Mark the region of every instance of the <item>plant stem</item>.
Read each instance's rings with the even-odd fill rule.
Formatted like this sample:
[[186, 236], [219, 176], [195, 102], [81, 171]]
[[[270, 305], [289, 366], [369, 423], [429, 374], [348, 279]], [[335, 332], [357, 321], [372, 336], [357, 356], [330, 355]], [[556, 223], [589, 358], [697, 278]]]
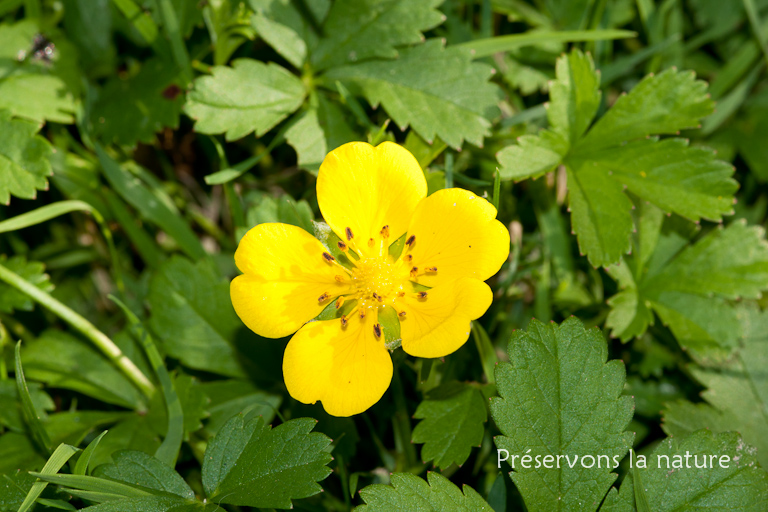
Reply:
[[147, 397], [151, 397], [155, 390], [153, 385], [141, 371], [109, 338], [86, 319], [47, 293], [41, 290], [4, 266], [0, 263], [0, 280], [27, 295], [59, 317], [95, 344], [97, 348], [122, 370], [125, 374]]

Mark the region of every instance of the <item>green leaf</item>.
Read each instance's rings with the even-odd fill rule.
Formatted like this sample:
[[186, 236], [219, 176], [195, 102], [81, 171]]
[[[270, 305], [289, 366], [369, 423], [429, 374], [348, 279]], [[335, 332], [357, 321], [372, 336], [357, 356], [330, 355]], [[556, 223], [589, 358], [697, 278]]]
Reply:
[[689, 367], [691, 375], [707, 389], [701, 394], [707, 403], [693, 403], [686, 401], [669, 402], [662, 412], [663, 418], [662, 428], [668, 435], [681, 438], [704, 427], [714, 432], [738, 431], [747, 443], [756, 447], [761, 466], [768, 467], [768, 377], [764, 371], [768, 364], [768, 312], [764, 312], [753, 306], [742, 306], [737, 310], [738, 320], [745, 330], [742, 344], [731, 359], [718, 368]]
[[101, 146], [96, 143], [95, 148], [104, 174], [110, 184], [119, 195], [136, 209], [142, 217], [157, 225], [176, 241], [182, 249], [189, 256], [197, 259], [205, 257], [206, 254], [196, 235], [182, 217], [160, 198], [151, 188], [109, 156]]
[[90, 442], [77, 459], [75, 467], [73, 470], [73, 474], [80, 475], [88, 475], [88, 468], [92, 458], [93, 454], [103, 438], [108, 432], [104, 431]]
[[17, 230], [36, 225], [64, 214], [75, 211], [84, 211], [92, 213], [95, 209], [85, 202], [77, 200], [55, 202], [5, 220], [0, 221], [0, 233], [8, 232]]
[[274, 63], [267, 64], [251, 59], [238, 59], [233, 62], [232, 67], [217, 66], [212, 69], [212, 75], [196, 79], [185, 106], [186, 113], [196, 121], [195, 130], [201, 133], [211, 134], [226, 133], [226, 141], [237, 140], [254, 131], [260, 137], [301, 106], [305, 96], [305, 89], [301, 80], [282, 67]]
[[51, 145], [43, 137], [36, 135], [40, 127], [37, 123], [20, 119], [12, 119], [9, 111], [0, 109], [0, 203], [9, 204], [11, 195], [25, 199], [34, 199], [37, 195], [37, 190], [47, 190], [48, 186], [47, 176], [52, 174], [49, 157], [53, 152]]
[[230, 380], [209, 382], [201, 384], [202, 391], [209, 400], [208, 410], [210, 415], [205, 425], [205, 429], [215, 435], [224, 424], [234, 416], [247, 410], [251, 416], [261, 416], [266, 423], [270, 423], [275, 416], [275, 412], [282, 402], [281, 396], [258, 390], [250, 381], [232, 379]]
[[427, 512], [492, 512], [493, 510], [476, 491], [467, 485], [460, 489], [445, 477], [435, 472], [427, 472], [427, 482], [414, 475], [406, 473], [395, 473], [391, 475], [391, 485], [375, 484], [367, 486], [359, 492], [366, 504], [356, 508], [356, 512], [386, 512], [394, 510], [417, 510]]
[[[206, 504], [196, 501], [181, 500], [178, 498], [158, 496], [151, 496], [149, 497], [140, 497], [107, 501], [103, 503], [83, 509], [89, 512], [145, 512], [149, 511], [154, 512], [215, 512], [222, 509], [218, 504]], [[90, 498], [86, 495], [82, 493], [77, 493], [88, 500]]]
[[91, 112], [90, 120], [95, 135], [104, 142], [130, 146], [135, 146], [137, 142], [153, 143], [156, 133], [166, 127], [177, 128], [183, 101], [182, 83], [177, 68], [158, 58], [145, 61], [136, 75], [125, 78], [118, 76], [110, 80], [100, 92]]
[[324, 37], [313, 51], [311, 57], [311, 62], [316, 69], [324, 69], [377, 57], [384, 58], [395, 58], [399, 55], [396, 47], [424, 42], [423, 32], [439, 25], [445, 20], [445, 16], [436, 9], [444, 0], [340, 0], [333, 3], [323, 26]]
[[551, 101], [548, 111], [550, 130], [519, 139], [518, 145], [508, 146], [498, 153], [502, 177], [517, 180], [537, 177], [563, 164], [568, 172], [569, 200], [573, 230], [577, 235], [580, 249], [594, 266], [606, 266], [617, 262], [630, 249], [630, 237], [633, 230], [632, 203], [624, 191], [630, 192], [670, 213], [676, 213], [696, 222], [702, 218], [719, 221], [724, 214], [733, 214], [733, 196], [739, 185], [731, 178], [734, 168], [714, 158], [714, 152], [698, 147], [689, 147], [687, 140], [650, 137], [655, 134], [676, 134], [679, 130], [698, 126], [701, 119], [711, 113], [713, 105], [706, 92], [706, 83], [696, 80], [692, 73], [668, 70], [656, 76], [650, 74], [628, 94], [623, 96], [589, 129], [599, 103], [599, 76], [594, 70], [591, 57], [576, 50], [557, 60], [557, 79], [551, 88]]
[[528, 46], [537, 46], [546, 44], [585, 41], [596, 41], [629, 38], [635, 37], [637, 33], [631, 31], [610, 29], [605, 30], [563, 31], [533, 31], [525, 33], [500, 36], [489, 38], [471, 40], [457, 45], [474, 51], [472, 57], [477, 59], [490, 56], [502, 52], [506, 52]]
[[[676, 230], [677, 219], [672, 218], [662, 226], [641, 227], [640, 236], [659, 236], [654, 252], [649, 253], [645, 262], [640, 261], [634, 256], [627, 257], [618, 266], [609, 268], [609, 272], [619, 283], [622, 290], [607, 302], [612, 307], [605, 324], [612, 330], [612, 335], [625, 341], [642, 335], [653, 322], [652, 310], [669, 326], [679, 343], [697, 357], [707, 360], [719, 360], [728, 355], [741, 333], [741, 327], [735, 311], [726, 299], [757, 298], [768, 286], [768, 249], [762, 228], [747, 226], [745, 222], [737, 221], [725, 228], [715, 229], [692, 245], [683, 246], [691, 236], [685, 232], [686, 226]], [[642, 251], [640, 242], [635, 242], [635, 252]]]
[[233, 344], [236, 331], [243, 327], [233, 308], [229, 296], [229, 283], [220, 277], [212, 263], [208, 259], [194, 263], [177, 255], [164, 263], [152, 277], [147, 299], [152, 313], [148, 323], [150, 328], [167, 354], [178, 359], [187, 367], [232, 376], [243, 376], [243, 371], [238, 353]]
[[301, 418], [288, 421], [273, 429], [260, 417], [246, 423], [243, 417], [238, 415], [233, 418], [223, 427], [209, 444], [203, 462], [203, 484], [209, 499], [217, 503], [264, 508], [292, 508], [291, 500], [315, 495], [323, 489], [315, 482], [325, 479], [332, 471], [325, 465], [333, 459], [326, 449], [332, 440], [319, 433], [310, 433], [317, 421], [311, 418]]
[[14, 470], [11, 474], [0, 474], [0, 511], [5, 512], [16, 512], [21, 505], [31, 487], [37, 480], [25, 471]]
[[94, 472], [94, 476], [125, 483], [147, 489], [151, 489], [165, 493], [169, 493], [190, 500], [195, 498], [194, 492], [179, 474], [175, 470], [159, 460], [143, 452], [137, 451], [120, 451], [112, 455], [114, 463], [99, 466]]
[[[292, 0], [249, 0], [249, 4], [259, 17], [269, 20], [273, 26], [268, 29], [267, 33], [258, 33], [262, 38], [291, 63], [298, 66], [294, 61], [303, 53], [302, 65], [306, 56], [306, 48], [317, 48], [319, 36], [319, 27], [326, 17], [331, 6], [330, 0], [315, 0], [301, 4], [298, 4]], [[304, 50], [301, 50], [300, 44], [294, 40], [297, 36], [304, 44]], [[294, 33], [289, 35], [288, 31]]]
[[[617, 360], [607, 362], [607, 343], [599, 331], [585, 329], [579, 320], [572, 318], [559, 325], [532, 321], [527, 332], [517, 331], [508, 346], [509, 363], [500, 363], [496, 370], [496, 382], [500, 397], [491, 399], [491, 413], [503, 435], [495, 438], [497, 447], [508, 452], [513, 471], [510, 476], [522, 495], [528, 510], [596, 510], [617, 475], [611, 472], [632, 445], [633, 433], [625, 431], [634, 411], [631, 397], [621, 395], [626, 375], [622, 362]], [[585, 455], [598, 459], [600, 463], [585, 468], [580, 461]], [[526, 454], [533, 459], [528, 462], [522, 458]]]
[[263, 39], [288, 61], [297, 68], [301, 68], [306, 59], [307, 53], [307, 46], [305, 41], [292, 29], [274, 20], [260, 14], [256, 14], [251, 17], [251, 22], [258, 35]]
[[318, 172], [320, 165], [328, 152], [350, 141], [359, 140], [360, 136], [356, 134], [348, 122], [342, 109], [335, 103], [322, 94], [317, 94], [317, 106], [312, 107], [302, 114], [301, 118], [285, 132], [287, 142], [295, 149], [298, 157], [298, 165], [314, 174]]
[[6, 24], [0, 25], [0, 41], [4, 42], [0, 50], [0, 110], [7, 109], [15, 116], [23, 117], [38, 123], [49, 121], [60, 123], [73, 123], [76, 109], [75, 99], [72, 89], [79, 84], [79, 72], [76, 62], [75, 49], [55, 31], [46, 31], [55, 44], [55, 50], [49, 62], [31, 53], [35, 36], [41, 32], [36, 21], [32, 19], [27, 19], [12, 25]]
[[[40, 472], [44, 474], [56, 474], [71, 457], [80, 450], [76, 448], [65, 444], [60, 444], [52, 454]], [[48, 483], [39, 481], [34, 483], [26, 497], [17, 512], [26, 512], [32, 509], [37, 499], [42, 493]]]
[[[29, 262], [22, 256], [15, 256], [6, 260], [6, 255], [0, 255], [0, 264], [17, 274], [40, 289], [46, 292], [52, 292], [53, 286], [48, 275], [44, 273], [45, 265], [39, 262]], [[0, 312], [11, 314], [14, 310], [25, 311], [32, 311], [34, 303], [27, 295], [12, 287], [0, 281]]]
[[454, 382], [441, 386], [430, 392], [428, 398], [421, 403], [414, 414], [414, 418], [423, 420], [414, 429], [412, 435], [412, 443], [424, 443], [421, 455], [424, 462], [432, 460], [435, 466], [444, 469], [454, 463], [460, 466], [467, 460], [473, 447], [480, 447], [484, 433], [484, 424], [487, 418], [485, 401], [478, 388]]
[[21, 341], [15, 345], [15, 377], [18, 395], [21, 403], [22, 415], [29, 430], [30, 436], [38, 447], [44, 453], [49, 454], [52, 447], [52, 443], [49, 435], [42, 423], [43, 416], [44, 412], [37, 409], [36, 404], [32, 401], [23, 370], [20, 353]]
[[432, 39], [422, 44], [400, 52], [398, 60], [386, 61], [378, 60], [329, 70], [324, 79], [348, 81], [358, 86], [374, 108], [380, 104], [403, 131], [409, 125], [430, 144], [438, 137], [454, 149], [459, 149], [465, 139], [474, 145], [481, 146], [485, 136], [489, 135], [490, 123], [487, 118], [495, 115], [499, 89], [489, 81], [493, 69], [485, 64], [473, 63], [470, 50], [454, 47], [444, 48], [440, 40]]
[[[763, 511], [768, 505], [768, 474], [757, 465], [754, 448], [746, 444], [736, 432], [715, 434], [707, 430], [699, 430], [680, 442], [674, 438], [666, 438], [647, 459], [647, 468], [643, 468], [636, 459], [633, 471], [641, 475], [642, 487], [648, 502], [648, 509], [656, 512], [718, 510]], [[623, 481], [619, 494], [611, 492], [602, 510], [635, 512], [632, 502], [632, 489], [638, 489], [630, 476]], [[706, 468], [702, 467], [702, 457], [706, 458]]]
[[[17, 387], [15, 381], [11, 380], [0, 380], [0, 425], [19, 433], [25, 432], [25, 424]], [[55, 404], [49, 395], [44, 391], [39, 383], [31, 382], [28, 385], [31, 401], [43, 420], [47, 419], [46, 411], [51, 411], [55, 409]]]
[[45, 331], [35, 340], [25, 345], [22, 355], [26, 373], [30, 378], [43, 382], [52, 387], [73, 390], [105, 402], [128, 408], [140, 408], [143, 402], [141, 393], [122, 372], [117, 369], [112, 362], [86, 342], [79, 338], [58, 330], [50, 329]]
[[[208, 417], [208, 398], [205, 394], [203, 387], [196, 378], [183, 373], [178, 373], [172, 376], [172, 388], [175, 392], [183, 414], [183, 439], [188, 441], [191, 434], [197, 431], [203, 427], [201, 420]], [[163, 397], [155, 394], [150, 409], [154, 412], [149, 416], [154, 429], [159, 432], [168, 432], [168, 413]]]

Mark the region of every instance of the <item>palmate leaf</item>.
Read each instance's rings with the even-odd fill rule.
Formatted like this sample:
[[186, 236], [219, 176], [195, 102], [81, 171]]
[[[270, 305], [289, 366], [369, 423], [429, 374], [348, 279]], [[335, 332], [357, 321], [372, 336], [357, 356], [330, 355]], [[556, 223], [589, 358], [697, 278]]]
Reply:
[[48, 186], [47, 176], [52, 175], [52, 169], [48, 158], [53, 152], [51, 145], [47, 140], [37, 134], [41, 126], [36, 123], [20, 119], [12, 119], [9, 111], [0, 109], [0, 203], [9, 204], [11, 195], [25, 199], [35, 199], [38, 190], [47, 190]]
[[492, 509], [474, 489], [466, 485], [461, 490], [445, 477], [435, 472], [427, 472], [427, 482], [414, 475], [406, 473], [396, 473], [391, 475], [391, 485], [376, 484], [370, 485], [361, 490], [360, 494], [366, 504], [356, 508], [355, 512], [387, 512], [395, 510], [416, 510], [426, 512], [492, 512]]
[[[754, 448], [746, 444], [736, 432], [715, 434], [707, 430], [699, 430], [679, 443], [674, 437], [663, 440], [656, 450], [647, 457], [647, 468], [634, 467], [623, 481], [620, 490], [611, 489], [600, 512], [633, 512], [644, 509], [636, 505], [637, 494], [635, 487], [639, 481], [642, 485], [645, 509], [656, 512], [719, 511], [764, 511], [768, 505], [768, 474], [757, 465]], [[702, 468], [702, 456], [706, 457], [708, 467]], [[721, 456], [729, 457], [723, 460], [725, 468], [720, 465]], [[699, 468], [694, 467], [698, 456]]]
[[160, 59], [153, 59], [144, 63], [136, 75], [127, 79], [116, 77], [109, 81], [101, 91], [91, 113], [91, 121], [94, 131], [104, 142], [132, 146], [138, 142], [151, 143], [156, 133], [166, 127], [177, 128], [183, 101], [183, 93], [179, 86], [184, 84], [179, 79], [179, 72], [175, 66]]
[[672, 69], [657, 75], [649, 75], [628, 94], [621, 96], [605, 115], [589, 128], [599, 105], [598, 77], [590, 56], [575, 50], [557, 61], [557, 79], [553, 85], [548, 113], [550, 128], [535, 136], [522, 137], [518, 144], [507, 147], [497, 154], [503, 178], [517, 180], [537, 177], [563, 164], [567, 170], [572, 225], [582, 251], [594, 266], [606, 266], [617, 262], [630, 248], [630, 236], [633, 230], [632, 207], [627, 191], [669, 212], [697, 221], [701, 218], [719, 221], [723, 215], [732, 213], [733, 195], [739, 185], [731, 178], [733, 167], [714, 158], [714, 152], [692, 147], [683, 139], [658, 139], [650, 135], [679, 133], [681, 129], [698, 127], [701, 119], [712, 112], [713, 104], [706, 93], [706, 84], [696, 80], [693, 74]]
[[323, 434], [310, 432], [318, 421], [311, 418], [300, 418], [288, 421], [273, 429], [259, 417], [247, 422], [239, 415], [232, 418], [217, 434], [209, 444], [205, 454], [202, 471], [202, 482], [209, 499], [217, 503], [264, 508], [292, 508], [291, 500], [311, 496], [323, 490], [317, 482], [326, 478], [332, 471], [326, 465], [333, 459], [327, 449], [331, 440]]
[[311, 63], [315, 69], [324, 69], [375, 57], [386, 58], [394, 58], [399, 55], [396, 47], [419, 43], [424, 40], [422, 32], [435, 27], [445, 21], [445, 16], [436, 9], [444, 0], [340, 0], [333, 3], [323, 25], [325, 37], [321, 39], [311, 55]]
[[202, 133], [211, 134], [225, 133], [228, 141], [239, 139], [255, 130], [257, 136], [261, 136], [301, 106], [305, 96], [305, 88], [300, 79], [282, 67], [274, 63], [267, 64], [251, 59], [244, 59], [233, 61], [232, 67], [222, 66], [214, 67], [211, 76], [206, 76], [196, 79], [185, 106], [186, 113], [196, 121], [195, 130]]
[[[27, 261], [23, 256], [14, 256], [6, 260], [6, 255], [0, 255], [0, 263], [7, 268], [44, 291], [49, 292], [53, 290], [53, 284], [51, 283], [48, 275], [44, 273], [45, 267], [43, 263], [31, 261]], [[31, 311], [33, 307], [33, 301], [27, 295], [4, 283], [0, 283], [0, 312], [11, 314], [14, 310]]]
[[487, 418], [485, 402], [478, 388], [454, 382], [439, 387], [429, 394], [428, 398], [421, 403], [414, 414], [414, 418], [423, 420], [414, 429], [412, 435], [412, 443], [424, 443], [422, 450], [422, 460], [426, 461], [433, 460], [435, 466], [444, 469], [454, 463], [460, 466], [467, 460], [473, 447], [480, 446], [484, 432], [484, 424]]
[[762, 467], [768, 467], [768, 376], [765, 371], [768, 366], [768, 312], [763, 312], [753, 306], [742, 306], [737, 311], [737, 318], [744, 329], [742, 344], [731, 359], [718, 368], [689, 367], [694, 378], [708, 389], [701, 394], [707, 403], [693, 403], [681, 400], [667, 404], [662, 413], [663, 420], [662, 427], [667, 434], [681, 438], [699, 429], [706, 428], [714, 432], [738, 431], [747, 443], [757, 448], [757, 457]]
[[472, 54], [468, 49], [457, 47], [443, 48], [442, 40], [432, 39], [423, 44], [401, 51], [398, 60], [376, 60], [329, 70], [324, 77], [325, 81], [342, 80], [358, 87], [372, 105], [376, 108], [380, 103], [401, 129], [410, 126], [423, 138], [431, 144], [437, 136], [450, 146], [459, 149], [465, 140], [478, 146], [482, 145], [483, 137], [489, 135], [490, 124], [488, 117], [495, 115], [499, 89], [489, 81], [493, 70], [490, 66], [472, 61]]
[[633, 255], [625, 257], [620, 263], [607, 269], [610, 275], [619, 282], [621, 291], [607, 301], [612, 308], [606, 321], [614, 336], [626, 341], [642, 335], [654, 320], [653, 311], [669, 326], [679, 343], [702, 362], [720, 360], [727, 356], [741, 334], [741, 324], [733, 307], [728, 303], [728, 299], [757, 298], [768, 286], [768, 249], [762, 228], [748, 226], [742, 220], [712, 231], [692, 245], [687, 245], [695, 233], [691, 224], [674, 217], [668, 219], [653, 205], [639, 204], [637, 211], [639, 230], [634, 238]]
[[[572, 318], [559, 325], [543, 323], [533, 320], [526, 332], [517, 331], [508, 346], [509, 363], [500, 363], [496, 370], [496, 382], [500, 397], [491, 400], [491, 413], [503, 435], [495, 437], [497, 447], [508, 451], [514, 467], [511, 477], [530, 511], [576, 510], [595, 511], [617, 475], [611, 472], [617, 462], [623, 458], [632, 444], [633, 433], [625, 431], [634, 411], [632, 397], [622, 395], [626, 372], [621, 361], [607, 361], [607, 343], [598, 330], [586, 330], [578, 319]], [[581, 465], [580, 459], [585, 456], [602, 457], [601, 463], [588, 468]], [[540, 457], [539, 469], [532, 462], [527, 469], [520, 459], [526, 454], [533, 458]], [[563, 456], [579, 456], [579, 462], [572, 465]]]

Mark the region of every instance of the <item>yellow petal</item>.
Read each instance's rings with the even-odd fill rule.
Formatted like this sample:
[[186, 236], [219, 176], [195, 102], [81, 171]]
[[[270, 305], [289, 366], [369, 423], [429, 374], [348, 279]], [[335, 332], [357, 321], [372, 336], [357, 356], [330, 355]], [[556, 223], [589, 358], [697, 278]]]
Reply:
[[[261, 336], [275, 338], [286, 336], [296, 331], [305, 323], [316, 316], [338, 295], [346, 289], [347, 285], [337, 282], [334, 276], [344, 274], [343, 270], [325, 260], [322, 255], [325, 249], [319, 241], [301, 228], [287, 224], [265, 223], [252, 228], [242, 239], [235, 254], [236, 265], [245, 274], [235, 278], [230, 285], [231, 300], [238, 315], [249, 328]], [[330, 297], [322, 302], [318, 300], [325, 293]]]
[[428, 290], [426, 298], [420, 299], [410, 294], [401, 299], [402, 309], [406, 314], [400, 321], [402, 345], [405, 352], [414, 356], [428, 358], [442, 357], [454, 352], [466, 342], [470, 334], [470, 323], [484, 314], [492, 302], [492, 293], [487, 284], [476, 279], [462, 278]]
[[[484, 281], [496, 273], [508, 257], [510, 248], [510, 235], [504, 225], [495, 219], [496, 209], [486, 200], [460, 188], [439, 190], [420, 202], [408, 228], [408, 238], [416, 236], [411, 249], [406, 248], [406, 254], [411, 254], [413, 259], [410, 265], [417, 267], [421, 274], [413, 280], [421, 284], [432, 287], [463, 277], [471, 277]], [[436, 266], [436, 272], [423, 272]]]
[[349, 416], [363, 412], [372, 406], [383, 396], [391, 381], [393, 369], [390, 355], [384, 344], [384, 338], [376, 339], [373, 330], [374, 319], [368, 315], [362, 322], [356, 314], [351, 316], [346, 327], [342, 329], [340, 320], [310, 322], [300, 329], [289, 342], [284, 355], [283, 370], [286, 386], [291, 396], [301, 402], [310, 404], [320, 400], [327, 413], [336, 416]]
[[350, 142], [339, 147], [328, 154], [320, 167], [317, 182], [317, 193], [319, 206], [325, 220], [337, 235], [345, 239], [345, 231], [348, 226], [353, 234], [356, 245], [363, 252], [368, 253], [367, 241], [371, 238], [376, 239], [384, 226], [388, 224], [391, 242], [404, 234], [418, 202], [426, 196], [427, 186], [423, 172], [414, 156], [405, 148], [390, 142], [385, 142], [375, 147], [363, 142]]

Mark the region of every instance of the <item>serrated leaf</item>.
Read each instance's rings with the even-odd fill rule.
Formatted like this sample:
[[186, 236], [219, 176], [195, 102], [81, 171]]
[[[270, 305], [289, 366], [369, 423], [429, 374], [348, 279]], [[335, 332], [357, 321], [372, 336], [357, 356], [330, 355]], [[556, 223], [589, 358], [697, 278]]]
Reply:
[[480, 446], [484, 433], [484, 424], [487, 418], [485, 401], [478, 388], [453, 382], [441, 386], [430, 393], [427, 399], [422, 402], [414, 413], [414, 418], [423, 420], [414, 429], [412, 435], [412, 443], [424, 443], [421, 454], [423, 462], [433, 460], [434, 466], [444, 469], [454, 463], [460, 466], [467, 460], [473, 447]]
[[[319, 40], [318, 28], [324, 21], [331, 6], [330, 0], [316, 0], [301, 5], [306, 11], [302, 12], [293, 0], [249, 0], [250, 7], [259, 15], [289, 30], [298, 36], [305, 44], [306, 48], [316, 48]], [[291, 62], [284, 52], [284, 48], [271, 37], [265, 37], [266, 42], [272, 46], [279, 53]]]
[[307, 46], [305, 41], [292, 29], [274, 20], [260, 14], [256, 14], [251, 17], [251, 22], [258, 35], [263, 39], [287, 60], [297, 68], [301, 68], [307, 56]]
[[47, 190], [48, 186], [47, 176], [52, 174], [49, 158], [53, 151], [51, 146], [47, 140], [37, 134], [40, 127], [37, 123], [20, 119], [12, 119], [9, 111], [0, 109], [0, 203], [9, 204], [11, 195], [25, 199], [36, 199], [37, 190]]
[[720, 221], [723, 215], [732, 213], [733, 195], [739, 186], [731, 177], [733, 170], [731, 166], [714, 158], [714, 153], [703, 148], [689, 147], [687, 140], [650, 138], [656, 134], [673, 134], [682, 129], [696, 127], [702, 118], [711, 113], [713, 105], [706, 92], [706, 83], [696, 80], [692, 73], [669, 70], [657, 76], [649, 75], [628, 94], [621, 97], [586, 133], [599, 104], [598, 78], [590, 56], [575, 50], [557, 61], [557, 79], [551, 88], [551, 101], [548, 111], [550, 130], [521, 138], [518, 145], [508, 146], [498, 153], [502, 178], [518, 180], [537, 177], [561, 164], [568, 170], [569, 199], [574, 233], [578, 236], [579, 248], [594, 266], [606, 266], [617, 262], [629, 249], [633, 223], [631, 216], [632, 205], [624, 190], [669, 212], [697, 221], [702, 218]]
[[32, 51], [35, 43], [35, 36], [41, 32], [35, 19], [29, 18], [14, 24], [0, 24], [0, 41], [4, 42], [0, 50], [0, 110], [7, 109], [14, 115], [26, 118], [39, 123], [50, 121], [60, 123], [73, 123], [76, 107], [71, 82], [79, 79], [74, 48], [54, 31], [45, 31], [54, 40], [53, 54], [45, 59], [41, 58]]
[[[509, 363], [500, 363], [496, 370], [496, 382], [500, 398], [491, 399], [491, 414], [503, 434], [495, 438], [497, 447], [508, 451], [514, 470], [510, 475], [530, 511], [545, 510], [596, 510], [617, 475], [610, 472], [632, 445], [633, 433], [625, 431], [633, 412], [632, 398], [622, 395], [625, 378], [624, 364], [616, 360], [607, 362], [607, 343], [599, 331], [585, 329], [579, 320], [572, 318], [559, 325], [543, 323], [533, 320], [526, 332], [517, 331], [508, 346]], [[537, 469], [534, 462], [524, 467], [521, 456], [542, 457], [551, 456], [549, 469], [543, 464]], [[575, 456], [602, 457], [602, 464], [587, 468], [573, 461]], [[516, 463], [512, 456], [518, 456]]]
[[394, 510], [417, 510], [427, 512], [492, 512], [493, 510], [474, 489], [466, 485], [461, 490], [445, 477], [435, 472], [427, 472], [427, 482], [417, 476], [406, 473], [395, 473], [391, 475], [391, 485], [375, 484], [367, 486], [359, 492], [366, 504], [356, 508], [355, 512], [388, 512]]
[[285, 136], [288, 143], [296, 150], [299, 166], [315, 174], [317, 173], [321, 164], [328, 152], [346, 143], [361, 138], [354, 131], [346, 119], [343, 110], [335, 103], [319, 93], [316, 107], [309, 108], [296, 123], [287, 130]]
[[172, 468], [155, 458], [143, 452], [124, 450], [116, 453], [112, 456], [114, 463], [102, 465], [94, 470], [94, 476], [125, 483], [143, 488], [172, 494], [185, 499], [194, 499], [195, 495], [193, 491], [180, 475]]
[[[6, 255], [0, 255], [0, 264], [18, 275], [45, 292], [51, 292], [54, 288], [48, 275], [44, 273], [45, 267], [43, 263], [32, 261], [27, 261], [24, 256], [14, 256], [6, 260]], [[32, 311], [34, 303], [31, 298], [18, 290], [0, 281], [0, 312], [11, 314], [14, 310], [27, 311]]]
[[[662, 233], [654, 252], [647, 255], [645, 264], [639, 263], [634, 256], [628, 257], [616, 267], [611, 267], [610, 274], [616, 278], [618, 272], [630, 273], [632, 277], [618, 280], [622, 291], [607, 301], [612, 308], [605, 325], [612, 330], [612, 335], [625, 341], [642, 335], [653, 321], [652, 310], [668, 325], [681, 345], [689, 349], [699, 358], [718, 360], [726, 356], [740, 335], [741, 328], [735, 311], [726, 299], [758, 298], [762, 291], [768, 289], [768, 249], [762, 228], [748, 226], [742, 222], [736, 222], [723, 229], [715, 229], [691, 246], [683, 246], [692, 234], [675, 230], [677, 222], [673, 217], [663, 227], [656, 224], [647, 228], [654, 233]], [[645, 229], [641, 227], [641, 236], [653, 236], [644, 234]]]
[[311, 418], [301, 418], [288, 421], [273, 429], [259, 417], [246, 423], [241, 415], [231, 419], [219, 432], [209, 444], [205, 454], [203, 466], [203, 484], [209, 498], [218, 503], [265, 508], [292, 508], [291, 500], [312, 496], [323, 489], [316, 483], [326, 478], [332, 471], [325, 465], [333, 459], [326, 449], [332, 440], [319, 433], [310, 433], [317, 421]]
[[431, 39], [423, 44], [401, 51], [398, 59], [390, 61], [378, 60], [329, 70], [325, 76], [326, 80], [350, 81], [359, 87], [372, 106], [377, 107], [380, 103], [402, 130], [410, 125], [420, 136], [430, 143], [438, 137], [453, 148], [459, 149], [464, 139], [478, 146], [482, 146], [483, 138], [489, 134], [490, 123], [487, 118], [495, 114], [499, 88], [488, 81], [493, 71], [490, 66], [472, 61], [472, 56], [469, 50], [457, 47], [444, 48], [441, 40]]
[[311, 56], [311, 62], [316, 69], [324, 69], [377, 57], [384, 58], [394, 58], [399, 55], [396, 47], [420, 43], [424, 40], [423, 32], [437, 26], [445, 20], [445, 16], [436, 9], [444, 0], [341, 0], [333, 3], [323, 26], [324, 37], [318, 43]]
[[123, 499], [109, 501], [82, 509], [88, 512], [197, 512], [215, 512], [222, 509], [219, 505], [211, 503], [207, 504], [197, 501], [192, 502], [171, 497], [154, 496]]
[[753, 306], [741, 306], [737, 312], [739, 321], [744, 327], [744, 336], [741, 346], [730, 360], [718, 368], [689, 367], [694, 378], [707, 388], [702, 394], [707, 403], [693, 403], [686, 401], [669, 402], [664, 410], [662, 427], [668, 435], [681, 438], [704, 427], [715, 432], [738, 431], [747, 443], [756, 447], [761, 466], [768, 467], [768, 377], [764, 371], [768, 366], [768, 312], [764, 312]]
[[707, 93], [707, 84], [697, 79], [692, 71], [680, 72], [675, 69], [669, 69], [657, 75], [651, 74], [647, 76], [628, 94], [621, 96], [602, 118], [593, 127], [579, 144], [578, 150], [585, 152], [607, 148], [624, 142], [657, 134], [675, 134], [684, 129], [697, 128], [702, 119], [714, 111], [714, 103]]
[[183, 92], [180, 87], [184, 84], [179, 78], [179, 73], [176, 67], [160, 59], [152, 59], [143, 63], [138, 73], [128, 78], [115, 77], [108, 82], [100, 92], [91, 112], [91, 121], [94, 133], [104, 142], [130, 146], [134, 146], [137, 142], [152, 143], [156, 133], [166, 127], [177, 128], [183, 101]]
[[184, 111], [196, 121], [195, 130], [202, 133], [211, 134], [225, 133], [228, 141], [239, 139], [254, 131], [260, 137], [301, 106], [305, 96], [305, 87], [300, 79], [275, 63], [266, 64], [252, 59], [239, 59], [232, 62], [232, 67], [219, 66], [212, 68], [212, 75], [201, 77], [195, 80], [193, 88], [188, 95]]
[[210, 261], [204, 260], [194, 263], [182, 257], [176, 256], [164, 263], [150, 281], [148, 300], [152, 313], [148, 324], [165, 351], [188, 367], [231, 376], [242, 376], [243, 372], [236, 349], [233, 345], [236, 331], [241, 328], [241, 324], [232, 307], [229, 297], [229, 283], [221, 278]]
[[[640, 474], [644, 494], [648, 502], [648, 509], [657, 512], [714, 510], [762, 511], [768, 507], [768, 474], [757, 465], [754, 448], [746, 444], [736, 432], [716, 434], [706, 430], [700, 430], [680, 442], [673, 438], [664, 439], [655, 451], [647, 457], [647, 468], [638, 468], [637, 459], [631, 472]], [[629, 475], [623, 482], [618, 494], [614, 492], [610, 494], [602, 510], [635, 512], [635, 508], [630, 497], [633, 489], [637, 491], [637, 484]], [[702, 467], [702, 456], [706, 458], [707, 467]]]

